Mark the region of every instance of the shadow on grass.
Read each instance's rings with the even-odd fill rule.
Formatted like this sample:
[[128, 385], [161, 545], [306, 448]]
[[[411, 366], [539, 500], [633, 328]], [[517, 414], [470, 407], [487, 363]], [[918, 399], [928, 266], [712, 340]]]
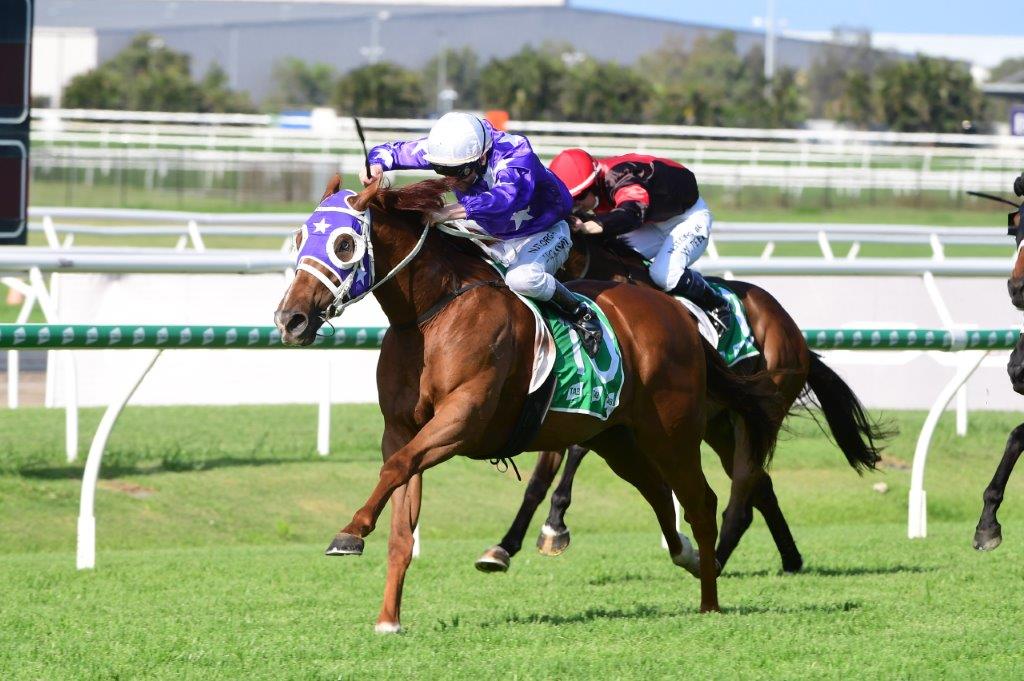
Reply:
[[[787, 575], [796, 578], [802, 575], [834, 577], [884, 575], [907, 573], [906, 574], [933, 572], [937, 568], [906, 565], [896, 565], [880, 567], [838, 567], [816, 566], [805, 567], [798, 573]], [[775, 576], [783, 574], [781, 570], [761, 569], [763, 570], [739, 571], [726, 571], [719, 576], [723, 579]]]
[[[195, 472], [236, 467], [256, 467], [287, 464], [320, 463], [350, 463], [354, 460], [350, 457], [329, 457], [314, 456], [307, 458], [243, 458], [223, 457], [210, 459], [189, 461], [157, 461], [132, 464], [105, 463], [101, 466], [100, 479], [109, 479], [127, 476], [142, 476], [178, 472]], [[58, 466], [45, 466], [27, 465], [10, 472], [4, 472], [0, 474], [15, 475], [27, 478], [52, 480], [71, 479], [80, 479], [83, 474], [83, 466], [70, 465]]]
[[[648, 605], [641, 605], [631, 609], [615, 608], [611, 609], [596, 607], [573, 613], [550, 613], [510, 614], [499, 620], [481, 623], [481, 627], [527, 624], [546, 624], [553, 625], [582, 624], [602, 620], [618, 620], [657, 619], [697, 614], [696, 607], [689, 608], [685, 606], [669, 609]], [[858, 601], [845, 601], [837, 603], [822, 603], [783, 607], [759, 606], [724, 607], [722, 612], [726, 615], [788, 614], [801, 614], [808, 613], [823, 614], [849, 612], [862, 607]]]

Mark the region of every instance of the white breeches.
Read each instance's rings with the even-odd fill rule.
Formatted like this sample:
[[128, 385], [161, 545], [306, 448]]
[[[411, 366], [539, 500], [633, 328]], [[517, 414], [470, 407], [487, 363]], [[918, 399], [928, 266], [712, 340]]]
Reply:
[[713, 223], [713, 216], [703, 199], [698, 197], [697, 202], [685, 212], [661, 222], [646, 223], [637, 229], [622, 235], [619, 238], [652, 262], [649, 270], [652, 280], [665, 291], [674, 288], [685, 271], [705, 252]]
[[543, 301], [549, 300], [554, 293], [556, 281], [554, 275], [567, 259], [571, 248], [571, 237], [567, 222], [561, 221], [554, 225], [547, 231], [524, 237], [505, 240], [483, 245], [490, 256], [507, 267], [505, 281], [511, 290], [523, 296]]

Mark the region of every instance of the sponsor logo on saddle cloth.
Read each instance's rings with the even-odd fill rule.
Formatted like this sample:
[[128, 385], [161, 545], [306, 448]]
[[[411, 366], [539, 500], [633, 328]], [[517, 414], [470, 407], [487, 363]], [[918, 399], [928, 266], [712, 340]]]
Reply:
[[[620, 393], [624, 380], [621, 351], [613, 330], [605, 315], [594, 302], [578, 294], [574, 294], [596, 312], [603, 330], [603, 344], [596, 356], [592, 358], [583, 350], [578, 333], [571, 324], [545, 307], [536, 305], [532, 300], [520, 297], [534, 313], [538, 323], [546, 326], [554, 347], [554, 357], [549, 369], [555, 373], [555, 388], [549, 410], [586, 414], [605, 421], [619, 404]], [[539, 339], [538, 352], [542, 352], [547, 338]], [[534, 376], [534, 383], [541, 382], [547, 375], [545, 371], [544, 376]]]
[[[576, 298], [586, 303], [596, 314], [603, 329], [603, 343], [596, 357], [591, 358], [582, 347], [579, 336], [573, 326], [550, 309], [524, 296], [516, 295], [534, 314], [536, 325], [533, 371], [529, 392], [534, 393], [554, 371], [555, 387], [549, 410], [586, 414], [605, 421], [618, 405], [624, 376], [620, 347], [614, 332], [605, 314], [594, 302], [575, 292]], [[504, 277], [505, 267], [490, 258], [484, 259]]]

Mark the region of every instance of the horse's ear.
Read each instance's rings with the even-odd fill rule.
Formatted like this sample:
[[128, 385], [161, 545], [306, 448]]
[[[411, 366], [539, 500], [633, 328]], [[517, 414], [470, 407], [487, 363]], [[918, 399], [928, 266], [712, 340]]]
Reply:
[[380, 190], [381, 180], [381, 176], [378, 176], [366, 187], [349, 201], [352, 208], [360, 212], [365, 211], [367, 207], [376, 196]]
[[321, 202], [339, 191], [342, 184], [342, 178], [339, 172], [334, 174], [334, 175], [328, 183], [321, 199]]

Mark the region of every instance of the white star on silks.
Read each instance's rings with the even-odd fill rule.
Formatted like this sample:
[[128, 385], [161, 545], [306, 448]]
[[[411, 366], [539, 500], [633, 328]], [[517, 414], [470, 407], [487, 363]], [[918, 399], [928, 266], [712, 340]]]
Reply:
[[427, 148], [428, 138], [424, 137], [416, 141], [413, 147], [413, 151], [417, 153], [423, 151]]
[[324, 234], [330, 225], [325, 218], [321, 218], [319, 222], [313, 224], [314, 229], [315, 233]]
[[495, 184], [499, 184], [496, 179], [497, 173], [507, 168], [511, 162], [511, 158], [502, 158], [495, 163], [493, 167], [489, 166], [485, 172], [484, 179], [489, 188], [493, 188]]
[[512, 214], [512, 221], [515, 222], [515, 228], [518, 230], [523, 222], [532, 219], [529, 207], [525, 208]]

